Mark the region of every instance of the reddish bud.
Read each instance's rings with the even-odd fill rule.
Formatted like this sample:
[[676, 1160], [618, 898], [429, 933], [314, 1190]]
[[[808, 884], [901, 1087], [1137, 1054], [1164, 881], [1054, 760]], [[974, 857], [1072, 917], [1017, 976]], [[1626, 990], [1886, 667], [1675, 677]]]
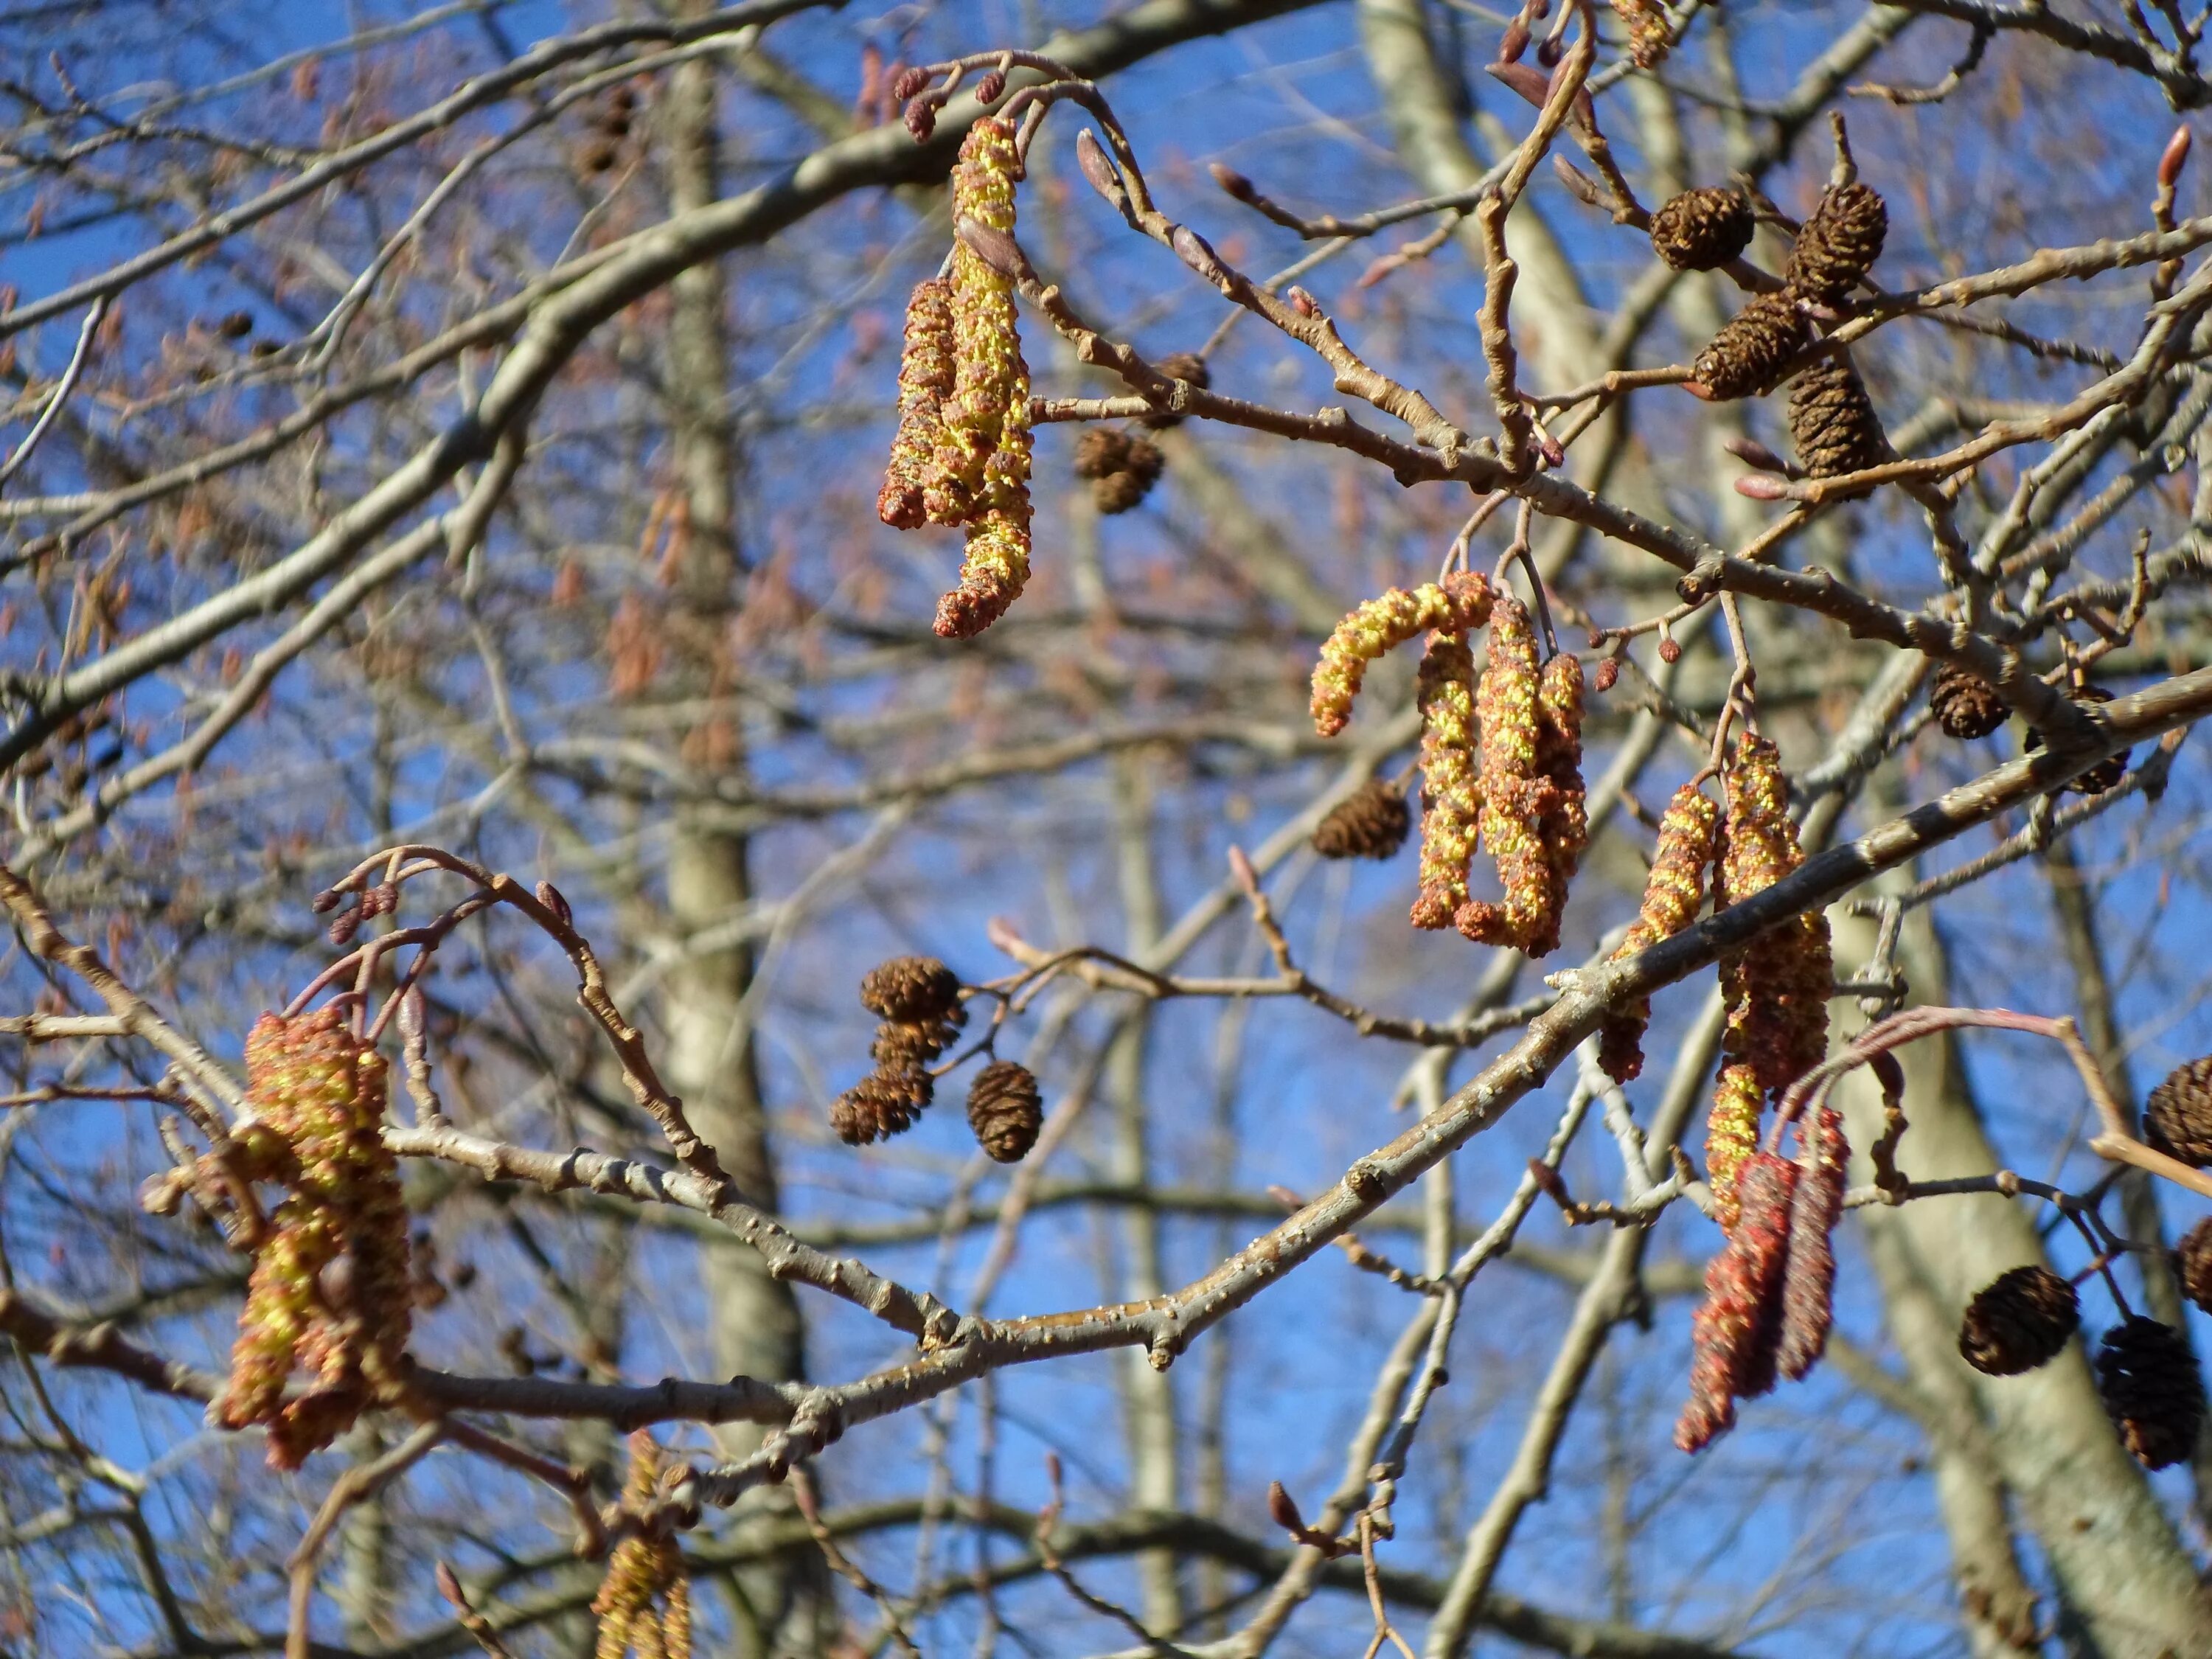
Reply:
[[1212, 249], [1204, 238], [1186, 225], [1177, 225], [1171, 234], [1170, 244], [1176, 255], [1194, 271], [1208, 281], [1218, 283], [1224, 280], [1225, 273]]
[[1764, 501], [1773, 501], [1787, 498], [1790, 493], [1785, 482], [1764, 474], [1753, 474], [1737, 477], [1733, 486], [1737, 494], [1751, 499]]
[[919, 94], [927, 85], [931, 78], [930, 71], [923, 66], [909, 66], [900, 72], [891, 82], [891, 96], [902, 106]]
[[1320, 306], [1309, 291], [1294, 285], [1286, 291], [1286, 298], [1301, 315], [1310, 319], [1322, 315]]
[[318, 893], [312, 901], [311, 908], [315, 915], [325, 914], [337, 908], [343, 899], [343, 894], [334, 889]]
[[1209, 171], [1218, 188], [1236, 199], [1249, 203], [1254, 199], [1256, 191], [1249, 179], [1241, 173], [1218, 162], [1210, 164]]
[[1500, 62], [1513, 63], [1519, 61], [1531, 41], [1530, 33], [1525, 23], [1516, 18], [1507, 28], [1500, 41], [1498, 56]]
[[1271, 1482], [1268, 1493], [1268, 1509], [1270, 1516], [1277, 1526], [1294, 1534], [1303, 1532], [1306, 1526], [1297, 1507], [1280, 1481]]
[[2170, 191], [2176, 186], [2189, 155], [2192, 143], [2191, 131], [2185, 125], [2177, 128], [2162, 154], [2158, 170], [2158, 180], [2160, 187]]
[[356, 935], [362, 919], [362, 912], [358, 909], [350, 909], [337, 916], [329, 925], [326, 936], [333, 947], [343, 949], [350, 945]]
[[1600, 694], [1608, 692], [1617, 683], [1620, 671], [1620, 660], [1616, 658], [1609, 656], [1600, 660], [1595, 668], [1593, 678], [1594, 689]]
[[1540, 110], [1545, 102], [1549, 86], [1549, 77], [1541, 70], [1529, 64], [1515, 62], [1499, 62], [1486, 66], [1486, 72]]
[[933, 134], [936, 115], [935, 108], [921, 98], [915, 98], [904, 104], [903, 122], [910, 134], [917, 143], [926, 143]]
[[1548, 35], [1536, 45], [1537, 61], [1547, 69], [1553, 68], [1561, 62], [1564, 53], [1564, 45], [1557, 36]]
[[1595, 207], [1601, 205], [1602, 194], [1596, 182], [1561, 155], [1555, 154], [1551, 158], [1555, 173], [1564, 185], [1586, 206]]
[[993, 70], [987, 74], [977, 84], [975, 97], [981, 105], [987, 108], [994, 104], [1003, 96], [1006, 87], [1006, 76], [1001, 71]]
[[1657, 653], [1663, 662], [1670, 665], [1679, 661], [1682, 653], [1682, 648], [1679, 641], [1669, 636], [1662, 636]]
[[1727, 451], [1749, 465], [1765, 471], [1786, 475], [1789, 470], [1788, 463], [1767, 446], [1747, 435], [1729, 438], [1723, 446]]
[[541, 880], [536, 886], [535, 896], [541, 905], [552, 913], [562, 926], [570, 926], [573, 921], [572, 911], [563, 895], [549, 881]]
[[1905, 1090], [1905, 1077], [1900, 1063], [1893, 1054], [1885, 1051], [1875, 1054], [1869, 1062], [1869, 1068], [1881, 1089], [1885, 1105], [1892, 1107], [1901, 1105]]
[[964, 215], [957, 222], [957, 233], [959, 241], [996, 272], [1009, 277], [1019, 277], [1026, 263], [1012, 234]]
[[1086, 179], [1098, 193], [1110, 204], [1120, 206], [1126, 192], [1119, 173], [1092, 131], [1087, 128], [1080, 131], [1076, 141], [1076, 149], [1079, 164]]

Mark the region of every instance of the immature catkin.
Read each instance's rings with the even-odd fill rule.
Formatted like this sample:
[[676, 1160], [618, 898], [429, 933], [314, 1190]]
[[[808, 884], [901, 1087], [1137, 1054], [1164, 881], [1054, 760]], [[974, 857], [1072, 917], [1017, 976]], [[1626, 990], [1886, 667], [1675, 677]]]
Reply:
[[[1686, 783], [1678, 789], [1659, 823], [1657, 843], [1638, 917], [1614, 957], [1616, 960], [1632, 956], [1687, 927], [1695, 919], [1704, 898], [1706, 871], [1713, 858], [1720, 808], [1695, 785]], [[1640, 1074], [1644, 1060], [1641, 1040], [1651, 1018], [1650, 997], [1641, 995], [1607, 1017], [1600, 1030], [1600, 1065], [1615, 1081], [1626, 1084]]]
[[[229, 1427], [267, 1426], [271, 1464], [289, 1469], [337, 1437], [368, 1404], [397, 1401], [407, 1389], [412, 1302], [406, 1212], [394, 1158], [380, 1139], [387, 1090], [386, 1066], [372, 1046], [353, 1034], [343, 1008], [332, 1006], [303, 1017], [263, 1016], [247, 1041], [248, 1100], [264, 1141], [273, 1134], [283, 1146], [256, 1158], [261, 1171], [290, 1188], [257, 1253], [234, 1352], [232, 1376], [216, 1407], [218, 1419]], [[289, 1404], [282, 1403], [284, 1383], [295, 1366], [312, 1373], [310, 1387]]]
[[1537, 939], [1553, 905], [1553, 866], [1543, 840], [1544, 818], [1558, 808], [1558, 787], [1539, 773], [1540, 680], [1534, 631], [1528, 609], [1510, 593], [1500, 593], [1492, 605], [1488, 655], [1475, 691], [1480, 737], [1480, 841], [1495, 862], [1503, 893], [1500, 902], [1468, 900], [1454, 918], [1461, 933], [1480, 944], [1522, 947]]
[[1691, 1397], [1675, 1429], [1675, 1444], [1684, 1451], [1697, 1451], [1735, 1423], [1735, 1400], [1761, 1395], [1773, 1385], [1780, 1329], [1780, 1304], [1798, 1165], [1763, 1151], [1747, 1160], [1741, 1177], [1742, 1221], [1707, 1268], [1705, 1299], [1694, 1316]]
[[1480, 804], [1476, 781], [1474, 667], [1471, 652], [1459, 633], [1439, 631], [1431, 633], [1419, 673], [1416, 690], [1423, 730], [1420, 750], [1422, 815], [1419, 892], [1410, 918], [1417, 927], [1434, 929], [1449, 926], [1457, 908], [1466, 901], [1468, 870], [1474, 847]]
[[899, 386], [898, 424], [878, 507], [882, 522], [901, 529], [912, 529], [926, 522], [925, 496], [933, 483], [942, 490], [946, 482], [937, 476], [944, 446], [943, 405], [956, 384], [950, 282], [933, 277], [916, 285], [907, 311]]
[[1340, 622], [1322, 647], [1312, 676], [1310, 708], [1319, 735], [1334, 737], [1348, 723], [1368, 665], [1428, 629], [1460, 635], [1482, 625], [1491, 616], [1492, 597], [1488, 584], [1480, 575], [1461, 573], [1409, 591], [1394, 587], [1356, 607]]

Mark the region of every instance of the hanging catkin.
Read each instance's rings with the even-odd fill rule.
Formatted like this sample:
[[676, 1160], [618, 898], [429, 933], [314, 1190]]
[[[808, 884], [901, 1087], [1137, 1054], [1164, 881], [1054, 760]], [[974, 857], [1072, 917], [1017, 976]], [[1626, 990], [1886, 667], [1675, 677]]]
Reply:
[[[1695, 785], [1686, 783], [1678, 789], [1659, 823], [1657, 842], [1638, 917], [1615, 955], [1615, 960], [1632, 956], [1687, 927], [1695, 919], [1704, 898], [1707, 868], [1712, 861], [1720, 808]], [[1649, 996], [1638, 996], [1607, 1016], [1600, 1029], [1600, 1066], [1618, 1082], [1627, 1083], [1640, 1074], [1644, 1060], [1642, 1039], [1651, 1016]]]
[[1415, 927], [1431, 930], [1449, 926], [1458, 908], [1464, 903], [1480, 804], [1475, 780], [1474, 668], [1471, 651], [1459, 632], [1431, 632], [1419, 672], [1418, 697], [1423, 731], [1420, 752], [1422, 814], [1419, 892], [1409, 918]]

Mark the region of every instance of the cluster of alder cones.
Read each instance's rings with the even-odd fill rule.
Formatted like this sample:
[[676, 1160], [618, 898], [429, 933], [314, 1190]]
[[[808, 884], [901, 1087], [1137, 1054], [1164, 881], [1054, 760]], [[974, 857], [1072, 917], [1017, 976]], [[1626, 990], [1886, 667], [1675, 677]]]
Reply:
[[[1948, 662], [1939, 666], [1929, 690], [1930, 713], [1938, 726], [1948, 735], [1964, 741], [1990, 736], [2004, 726], [2009, 712], [1994, 686], [1966, 669]], [[2104, 793], [2118, 785], [2125, 775], [2130, 756], [2126, 750], [2102, 761], [2061, 786], [2065, 792], [2090, 795]], [[2105, 687], [2085, 682], [2075, 685], [2069, 694], [2076, 703], [2110, 702], [2113, 694]], [[2030, 752], [2044, 746], [2044, 734], [2032, 727], [2025, 737], [2025, 746]]]
[[[1527, 607], [1476, 574], [1461, 572], [1410, 590], [1395, 587], [1348, 612], [1325, 643], [1312, 677], [1310, 710], [1320, 734], [1333, 737], [1346, 726], [1369, 665], [1426, 629], [1417, 684], [1422, 720], [1420, 890], [1409, 919], [1425, 930], [1453, 927], [1471, 939], [1540, 957], [1557, 948], [1568, 890], [1587, 840], [1586, 791], [1581, 771], [1584, 677], [1577, 657], [1558, 651], [1540, 666], [1534, 631]], [[1316, 830], [1316, 847], [1330, 856], [1386, 857], [1401, 843], [1410, 823], [1403, 799], [1388, 784], [1372, 783], [1340, 805]], [[1497, 867], [1502, 897], [1495, 901], [1474, 898], [1468, 889], [1473, 856], [1486, 849]], [[1468, 637], [1488, 624], [1485, 663], [1478, 676]]]
[[[930, 1068], [965, 1023], [962, 982], [941, 960], [906, 955], [888, 960], [867, 972], [860, 984], [860, 1000], [880, 1021], [871, 1051], [876, 1067], [868, 1078], [838, 1097], [830, 1109], [830, 1126], [842, 1140], [856, 1147], [896, 1135], [911, 1127], [933, 1099], [936, 1074]], [[1017, 1163], [1032, 1149], [1042, 1124], [1042, 1101], [1036, 1077], [1018, 1062], [994, 1060], [981, 1069], [971, 1082], [967, 1105], [969, 1122], [980, 1146], [996, 1162]]]
[[[1854, 179], [1829, 186], [1794, 239], [1781, 291], [1757, 295], [1716, 336], [1693, 362], [1695, 383], [1719, 401], [1766, 394], [1793, 377], [1791, 365], [1814, 341], [1812, 312], [1841, 306], [1869, 270], [1886, 240], [1887, 211], [1880, 193]], [[1811, 479], [1840, 477], [1880, 465], [1893, 456], [1867, 389], [1846, 353], [1839, 348], [1795, 370], [1787, 419], [1798, 466]], [[1663, 261], [1676, 270], [1710, 270], [1733, 263], [1750, 246], [1758, 216], [1748, 194], [1731, 186], [1686, 191], [1669, 200], [1650, 218], [1650, 243]]]

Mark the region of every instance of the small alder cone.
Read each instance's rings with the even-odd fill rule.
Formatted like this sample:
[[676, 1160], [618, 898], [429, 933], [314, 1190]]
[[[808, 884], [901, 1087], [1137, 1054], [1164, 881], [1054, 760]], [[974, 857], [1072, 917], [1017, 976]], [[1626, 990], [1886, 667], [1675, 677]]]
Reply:
[[2152, 1147], [2196, 1168], [2212, 1167], [2212, 1054], [2191, 1060], [2178, 1067], [2150, 1091], [2145, 1110], [2144, 1139]]
[[945, 442], [942, 407], [955, 381], [951, 283], [934, 277], [916, 285], [908, 307], [899, 383], [898, 424], [878, 502], [878, 519], [895, 528], [913, 529], [926, 522], [925, 498], [932, 487], [946, 487], [938, 471]]
[[2184, 1294], [2202, 1310], [2212, 1314], [2212, 1216], [2199, 1220], [2181, 1240], [2175, 1252], [2176, 1267]]
[[1488, 583], [1478, 574], [1457, 572], [1441, 583], [1425, 583], [1412, 590], [1394, 587], [1347, 612], [1324, 643], [1311, 678], [1310, 709], [1318, 734], [1325, 738], [1335, 736], [1348, 724], [1368, 665], [1428, 629], [1461, 635], [1484, 625], [1491, 613], [1492, 596]]
[[1815, 479], [1835, 477], [1880, 465], [1893, 457], [1864, 384], [1846, 356], [1828, 356], [1818, 358], [1791, 381], [1787, 417], [1794, 451], [1807, 476]]
[[926, 1071], [890, 1076], [875, 1073], [838, 1097], [830, 1109], [831, 1130], [847, 1145], [857, 1146], [890, 1138], [910, 1127], [933, 1097], [933, 1081]]
[[1370, 780], [1334, 807], [1322, 819], [1311, 836], [1311, 846], [1320, 856], [1334, 860], [1355, 858], [1382, 860], [1395, 856], [1407, 837], [1410, 826], [1410, 811], [1403, 792], [1382, 780]]
[[1947, 734], [1964, 741], [1990, 736], [2004, 726], [2009, 712], [1993, 685], [1971, 672], [1949, 662], [1937, 669], [1930, 690], [1930, 708], [1937, 724]]
[[1140, 435], [1127, 436], [1120, 465], [1095, 477], [1091, 489], [1095, 507], [1103, 515], [1116, 515], [1133, 510], [1146, 497], [1164, 470], [1166, 457], [1156, 444]]
[[1788, 293], [1757, 296], [1724, 325], [1693, 363], [1693, 376], [1717, 401], [1764, 395], [1781, 383], [1787, 361], [1808, 341], [1809, 325]]
[[1791, 289], [1818, 304], [1839, 305], [1879, 257], [1886, 239], [1887, 216], [1883, 198], [1871, 187], [1856, 181], [1829, 188], [1801, 228], [1784, 274]]
[[[1677, 790], [1659, 823], [1657, 843], [1638, 915], [1613, 958], [1625, 959], [1689, 927], [1704, 900], [1706, 872], [1713, 858], [1720, 809], [1694, 785], [1685, 784]], [[1639, 1076], [1644, 1060], [1641, 1042], [1651, 1014], [1650, 997], [1641, 995], [1606, 1018], [1599, 1030], [1599, 1064], [1617, 1082], [1626, 1084]]]
[[1996, 1377], [2015, 1375], [2045, 1365], [2063, 1351], [2080, 1325], [2079, 1298], [2072, 1285], [2039, 1263], [2009, 1269], [1976, 1294], [1964, 1313], [1957, 1344], [1961, 1355], [1975, 1370]]
[[1764, 1151], [1747, 1159], [1741, 1183], [1741, 1222], [1707, 1269], [1705, 1300], [1693, 1317], [1691, 1398], [1675, 1427], [1675, 1444], [1687, 1453], [1700, 1449], [1735, 1423], [1735, 1401], [1762, 1395], [1773, 1387], [1781, 1328], [1780, 1309], [1798, 1164]]
[[[1155, 365], [1160, 373], [1171, 379], [1185, 381], [1198, 390], [1210, 390], [1210, 374], [1204, 359], [1194, 353], [1180, 352], [1165, 355]], [[1141, 416], [1142, 423], [1155, 429], [1164, 429], [1180, 424], [1185, 417], [1171, 411], [1158, 410]]]
[[1018, 1163], [1035, 1146], [1042, 1121], [1041, 1097], [1036, 1079], [1027, 1068], [1014, 1061], [995, 1060], [983, 1068], [971, 1083], [967, 1108], [969, 1124], [978, 1143], [993, 1160], [1004, 1164]]
[[1418, 895], [1408, 918], [1416, 927], [1432, 930], [1448, 927], [1468, 896], [1468, 877], [1475, 845], [1480, 806], [1474, 744], [1474, 673], [1472, 653], [1460, 634], [1438, 631], [1430, 635], [1417, 680], [1417, 698], [1423, 732], [1420, 751], [1423, 810]]
[[[2108, 757], [2060, 786], [2062, 793], [2091, 795], [2104, 793], [2123, 781], [2130, 757], [2129, 750]], [[2113, 695], [2106, 688], [2087, 684], [2073, 692], [2073, 700], [2078, 703], [2102, 703], [2111, 702]], [[2045, 747], [2045, 736], [2039, 730], [2030, 728], [2024, 746], [2031, 753]]]
[[860, 982], [860, 997], [864, 1006], [882, 1019], [921, 1021], [950, 1019], [960, 1008], [960, 980], [942, 961], [930, 957], [902, 956], [886, 960], [868, 971]]
[[2132, 1316], [2106, 1334], [2096, 1362], [2100, 1393], [2129, 1451], [2148, 1469], [2163, 1468], [2185, 1460], [2193, 1449], [2207, 1410], [2203, 1382], [2185, 1335], [2172, 1328], [2141, 1316]]
[[1711, 270], [1741, 256], [1750, 245], [1755, 228], [1755, 216], [1748, 198], [1741, 189], [1707, 187], [1688, 190], [1672, 198], [1652, 216], [1649, 235], [1654, 250], [1668, 267], [1679, 270]]

